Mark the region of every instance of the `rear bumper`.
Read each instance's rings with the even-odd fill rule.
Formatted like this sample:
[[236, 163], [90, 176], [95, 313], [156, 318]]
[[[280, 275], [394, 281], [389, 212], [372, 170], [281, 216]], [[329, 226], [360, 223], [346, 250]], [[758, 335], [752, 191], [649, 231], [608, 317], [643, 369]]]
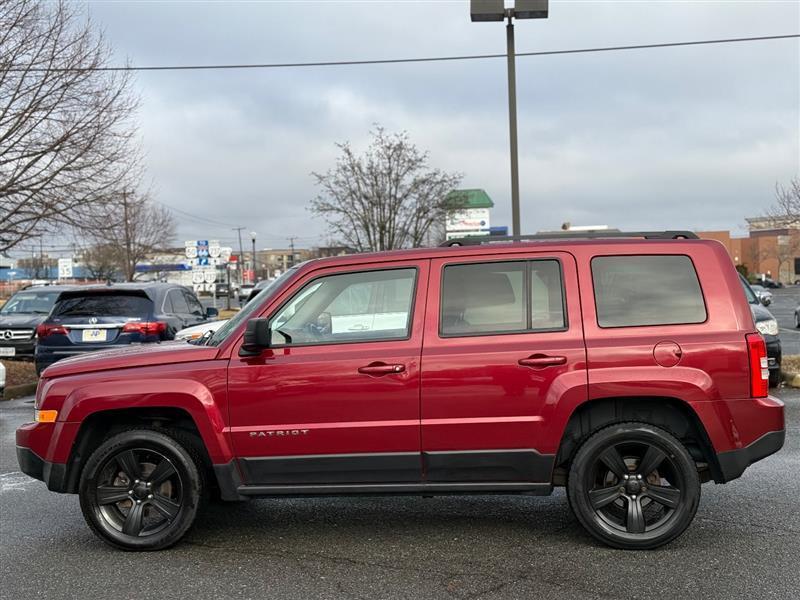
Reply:
[[766, 342], [768, 361], [768, 366], [770, 370], [780, 370], [782, 359], [782, 349], [779, 337], [771, 337], [768, 341], [765, 337]]
[[66, 464], [49, 462], [44, 460], [29, 448], [25, 447], [17, 446], [16, 449], [17, 458], [21, 471], [29, 476], [44, 482], [49, 490], [63, 493], [67, 491], [66, 470]]
[[716, 454], [724, 482], [728, 482], [741, 476], [750, 465], [779, 451], [783, 446], [785, 439], [785, 429], [768, 432], [747, 446], [742, 448]]

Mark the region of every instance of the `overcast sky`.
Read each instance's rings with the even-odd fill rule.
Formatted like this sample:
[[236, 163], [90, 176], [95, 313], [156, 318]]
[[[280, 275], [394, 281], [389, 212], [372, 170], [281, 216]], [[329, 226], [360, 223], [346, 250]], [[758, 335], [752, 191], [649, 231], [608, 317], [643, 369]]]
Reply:
[[[744, 218], [762, 212], [773, 200], [775, 181], [786, 182], [800, 172], [800, 44], [797, 39], [711, 46], [521, 58], [517, 62], [522, 227], [525, 232], [558, 228], [563, 221], [640, 229], [732, 229], [741, 233]], [[328, 170], [336, 158], [335, 142], [348, 140], [363, 149], [373, 122], [408, 133], [419, 146], [429, 151], [432, 166], [464, 173], [463, 187], [484, 188], [495, 202], [492, 225], [510, 224], [507, 105], [505, 60], [267, 70], [155, 72], [137, 74], [135, 84], [142, 97], [141, 136], [158, 201], [196, 216], [177, 214], [179, 240], [205, 238], [233, 241], [231, 226], [241, 225], [258, 232], [258, 247], [286, 247], [288, 236], [300, 236], [299, 247], [326, 242], [325, 223], [311, 217], [306, 207], [316, 191], [309, 172]], [[88, 11], [115, 49], [117, 61], [143, 65], [372, 59], [505, 52], [505, 31], [501, 23], [470, 23], [467, 1], [321, 2], [90, 2]], [[550, 0], [550, 18], [517, 22], [517, 52], [716, 38], [797, 33], [800, 29], [799, 1], [583, 2]]]

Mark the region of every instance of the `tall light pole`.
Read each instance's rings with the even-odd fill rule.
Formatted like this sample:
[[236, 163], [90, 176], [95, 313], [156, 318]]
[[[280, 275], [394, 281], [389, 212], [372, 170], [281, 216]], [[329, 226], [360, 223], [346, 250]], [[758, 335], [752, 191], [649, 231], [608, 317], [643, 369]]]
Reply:
[[471, 0], [471, 21], [476, 22], [502, 21], [507, 19], [506, 32], [509, 118], [511, 188], [512, 212], [512, 235], [517, 236], [521, 235], [520, 216], [517, 121], [514, 28], [513, 19], [548, 18], [548, 0], [516, 0], [513, 8], [505, 8], [504, 0]]

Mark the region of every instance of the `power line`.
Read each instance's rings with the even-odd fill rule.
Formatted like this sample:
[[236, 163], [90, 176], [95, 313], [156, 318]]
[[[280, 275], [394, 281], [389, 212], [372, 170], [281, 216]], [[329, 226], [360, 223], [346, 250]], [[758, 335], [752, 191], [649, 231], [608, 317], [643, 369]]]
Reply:
[[[479, 54], [475, 55], [464, 55], [387, 59], [372, 59], [341, 61], [320, 61], [308, 62], [221, 64], [182, 65], [124, 66], [93, 67], [89, 68], [75, 67], [54, 68], [22, 66], [12, 67], [4, 70], [10, 72], [70, 72], [103, 71], [113, 72], [128, 71], [160, 71], [205, 70], [270, 69], [313, 67], [351, 66], [456, 61], [505, 58], [507, 54]], [[597, 47], [516, 53], [517, 57], [539, 56], [649, 49], [688, 46], [736, 43], [800, 38], [800, 33], [793, 34], [698, 40], [692, 41]]]

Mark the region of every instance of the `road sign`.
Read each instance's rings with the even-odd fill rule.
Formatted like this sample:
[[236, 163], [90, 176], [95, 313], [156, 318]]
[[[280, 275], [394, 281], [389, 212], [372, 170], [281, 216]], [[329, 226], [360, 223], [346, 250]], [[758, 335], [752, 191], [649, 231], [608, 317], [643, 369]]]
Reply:
[[215, 268], [210, 270], [203, 271], [204, 277], [204, 282], [208, 284], [212, 284], [216, 281], [217, 275]]
[[69, 279], [73, 277], [73, 262], [71, 258], [58, 258], [58, 279]]
[[193, 270], [192, 273], [192, 282], [195, 284], [200, 284], [204, 283], [204, 278], [203, 271], [197, 270]]

